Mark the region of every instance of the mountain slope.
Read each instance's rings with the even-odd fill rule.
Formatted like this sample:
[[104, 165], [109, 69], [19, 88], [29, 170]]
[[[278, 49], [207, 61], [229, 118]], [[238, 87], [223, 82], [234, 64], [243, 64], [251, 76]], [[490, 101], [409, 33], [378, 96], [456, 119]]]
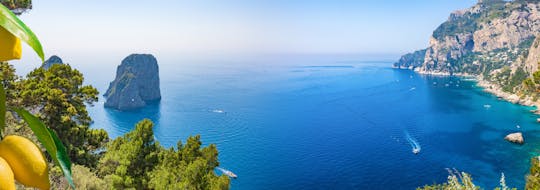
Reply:
[[516, 94], [522, 102], [526, 101], [530, 103], [536, 101], [536, 96], [540, 82], [540, 72], [536, 83], [533, 76], [538, 70], [538, 63], [540, 59], [540, 37], [540, 0], [516, 0], [512, 1], [496, 0], [481, 0], [471, 8], [452, 12], [447, 21], [441, 24], [432, 34], [427, 49], [404, 55], [399, 61], [395, 63], [393, 67], [412, 69], [420, 73], [431, 74], [462, 75], [475, 76], [486, 84], [491, 90]]

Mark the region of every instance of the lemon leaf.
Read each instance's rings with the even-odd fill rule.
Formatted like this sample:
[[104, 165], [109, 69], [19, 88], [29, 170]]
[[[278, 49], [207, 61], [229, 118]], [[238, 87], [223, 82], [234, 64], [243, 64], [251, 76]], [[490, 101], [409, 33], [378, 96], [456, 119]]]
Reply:
[[29, 45], [36, 52], [43, 62], [44, 60], [44, 55], [42, 46], [36, 35], [10, 10], [4, 6], [5, 5], [0, 4], [0, 27], [2, 27]]
[[68, 156], [66, 149], [62, 143], [61, 141], [53, 130], [49, 128], [47, 128], [53, 139], [57, 148], [57, 163], [61, 168], [68, 181], [68, 182], [75, 190], [75, 186], [72, 179], [71, 162]]
[[13, 110], [25, 121], [41, 143], [46, 149], [55, 162], [56, 164], [60, 166], [66, 178], [72, 187], [75, 188], [72, 178], [71, 167], [71, 163], [67, 154], [65, 147], [59, 139], [55, 132], [49, 128], [46, 127], [41, 120], [27, 111], [23, 109], [14, 108]]

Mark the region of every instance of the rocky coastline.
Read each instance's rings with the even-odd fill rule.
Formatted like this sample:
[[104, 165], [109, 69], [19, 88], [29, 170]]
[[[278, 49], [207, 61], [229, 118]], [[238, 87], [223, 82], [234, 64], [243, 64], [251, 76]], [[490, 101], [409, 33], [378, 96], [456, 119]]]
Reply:
[[477, 86], [482, 87], [484, 91], [492, 94], [503, 100], [516, 104], [518, 104], [526, 106], [532, 106], [539, 107], [539, 102], [535, 101], [528, 97], [524, 98], [521, 97], [516, 94], [503, 91], [501, 87], [498, 85], [482, 79], [479, 77], [477, 77]]
[[[482, 77], [466, 73], [455, 73], [451, 74], [447, 72], [433, 71], [426, 71], [422, 70], [414, 69], [415, 72], [422, 75], [437, 76], [455, 76], [469, 79], [473, 79], [477, 82], [476, 85], [481, 88], [485, 91], [503, 100], [516, 104], [538, 108], [540, 108], [540, 101], [535, 101], [530, 97], [521, 97], [514, 93], [505, 92], [502, 87], [496, 84], [483, 79]], [[533, 113], [540, 115], [540, 110], [533, 110]], [[392, 67], [395, 69], [411, 70], [408, 68], [402, 68]]]
[[[476, 79], [478, 86], [500, 98], [513, 103], [540, 108], [540, 102], [534, 97], [540, 97], [540, 31], [540, 1], [513, 1], [493, 0], [487, 1], [479, 0], [476, 4], [469, 8], [452, 12], [447, 20], [437, 27], [430, 38], [428, 47], [404, 55], [394, 64], [394, 68], [413, 70], [419, 74], [446, 76], [451, 75]], [[540, 115], [540, 110], [534, 112]]]

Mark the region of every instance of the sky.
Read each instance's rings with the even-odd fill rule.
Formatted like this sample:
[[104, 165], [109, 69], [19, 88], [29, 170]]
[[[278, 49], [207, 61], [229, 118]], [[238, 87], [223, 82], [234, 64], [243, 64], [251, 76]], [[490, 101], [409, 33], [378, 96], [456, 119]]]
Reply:
[[133, 52], [157, 53], [171, 56], [178, 55], [197, 55], [201, 56], [227, 54], [243, 55], [256, 54], [385, 54], [398, 55], [426, 47], [433, 30], [448, 18], [451, 11], [471, 7], [477, 0], [328, 0], [324, 1], [314, 0], [156, 0], [149, 1], [137, 0], [51, 0], [43, 1], [35, 0], [32, 10], [20, 17], [37, 35], [44, 46], [46, 55], [59, 54], [66, 56], [120, 54], [124, 56]]

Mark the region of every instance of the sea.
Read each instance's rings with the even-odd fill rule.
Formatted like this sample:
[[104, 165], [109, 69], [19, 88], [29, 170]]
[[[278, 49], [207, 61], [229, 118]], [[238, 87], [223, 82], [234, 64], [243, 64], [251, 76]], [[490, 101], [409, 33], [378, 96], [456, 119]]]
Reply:
[[[450, 171], [466, 172], [472, 175], [475, 184], [487, 189], [499, 186], [502, 172], [508, 186], [523, 189], [529, 168], [530, 159], [540, 154], [540, 124], [536, 122], [537, 116], [530, 112], [533, 108], [509, 103], [483, 91], [472, 79], [444, 76], [424, 76], [408, 70], [393, 69], [391, 61], [360, 60], [336, 57], [319, 59], [307, 57], [281, 57], [254, 59], [197, 61], [191, 62], [172, 59], [159, 59], [162, 100], [142, 109], [125, 112], [104, 108], [104, 97], [88, 109], [94, 121], [91, 127], [105, 129], [112, 138], [120, 136], [133, 129], [136, 123], [146, 117], [155, 123], [154, 130], [156, 139], [164, 146], [171, 147], [193, 135], [200, 135], [204, 145], [216, 144], [219, 151], [220, 167], [234, 172], [239, 178], [231, 180], [231, 190], [277, 189], [411, 189], [428, 184], [445, 182]], [[108, 64], [106, 71], [83, 67], [86, 83], [95, 86], [103, 94], [112, 80], [119, 61]], [[525, 141], [525, 145], [515, 145], [504, 140], [506, 134], [522, 131]], [[217, 169], [215, 174], [222, 175]]]

